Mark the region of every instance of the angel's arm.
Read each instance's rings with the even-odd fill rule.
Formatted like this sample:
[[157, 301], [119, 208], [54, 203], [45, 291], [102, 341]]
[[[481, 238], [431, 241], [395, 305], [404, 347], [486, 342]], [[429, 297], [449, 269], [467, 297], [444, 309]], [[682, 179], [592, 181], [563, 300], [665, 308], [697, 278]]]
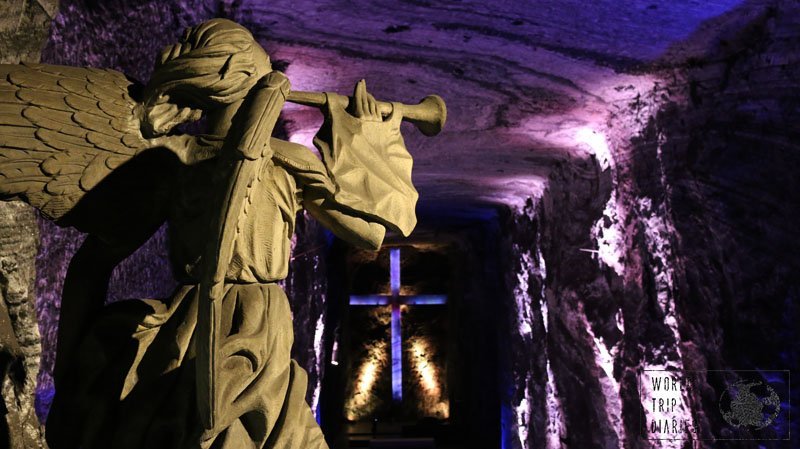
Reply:
[[105, 302], [109, 279], [115, 266], [127, 256], [126, 251], [103, 242], [98, 236], [89, 235], [71, 260], [65, 279], [62, 293], [54, 374], [55, 386], [58, 388], [79, 344], [91, 324], [98, 316]]
[[333, 187], [327, 189], [331, 196], [326, 201], [337, 205], [336, 209], [381, 225], [386, 229], [408, 236], [416, 223], [415, 207], [418, 195], [411, 182], [412, 160], [405, 147], [400, 131], [401, 115], [393, 114], [384, 121], [373, 96], [367, 92], [363, 80], [357, 84], [348, 109], [341, 97], [329, 96], [324, 112], [325, 121], [313, 141], [321, 155], [329, 182]]
[[305, 208], [324, 226], [329, 229], [338, 237], [356, 246], [373, 250], [379, 249], [385, 235], [385, 227], [378, 223], [370, 221], [349, 213], [336, 203], [324, 192], [314, 189], [305, 189], [303, 193], [303, 203]]
[[[408, 226], [398, 226], [398, 220], [385, 212], [391, 208], [396, 215], [410, 212], [412, 219], [416, 192], [412, 195], [404, 192], [385, 198], [374, 197], [406, 186], [389, 176], [377, 181], [382, 190], [371, 188], [366, 178], [372, 176], [368, 169], [377, 169], [381, 166], [392, 165], [393, 161], [381, 154], [369, 154], [373, 147], [361, 144], [357, 150], [353, 145], [359, 145], [345, 134], [339, 139], [333, 136], [329, 128], [324, 138], [318, 137], [314, 144], [324, 143], [325, 149], [319, 148], [324, 154], [333, 142], [343, 145], [339, 140], [345, 141], [342, 153], [360, 151], [361, 153], [339, 164], [330, 157], [324, 163], [315, 157], [307, 148], [297, 144], [273, 139], [271, 146], [275, 150], [274, 159], [291, 170], [301, 182], [303, 192], [302, 197], [304, 207], [319, 221], [340, 238], [359, 247], [375, 250], [381, 247], [387, 227], [407, 235], [410, 230]], [[366, 86], [362, 79], [356, 86], [351, 105], [351, 114], [362, 124], [376, 122], [381, 125], [382, 119], [375, 98], [366, 91]], [[337, 172], [344, 177], [349, 177], [348, 182], [337, 184], [333, 174]], [[361, 134], [370, 132], [359, 128], [352, 131]], [[375, 200], [382, 203], [375, 208]], [[404, 201], [401, 205], [394, 200]], [[377, 145], [384, 144], [378, 139]], [[408, 217], [402, 217], [409, 223]], [[407, 200], [413, 196], [413, 201]]]
[[[165, 197], [170, 190], [154, 188], [144, 181], [140, 187], [143, 196], [123, 202], [133, 213], [129, 216], [110, 207], [91, 207], [92, 210], [105, 211], [117, 217], [109, 223], [100, 223], [100, 216], [96, 220], [100, 226], [92, 226], [93, 232], [89, 234], [71, 260], [64, 282], [61, 301], [54, 378], [57, 387], [64, 380], [63, 376], [73, 359], [76, 350], [91, 326], [96, 320], [105, 303], [110, 279], [115, 267], [145, 243], [159, 228], [165, 221], [168, 204]], [[95, 217], [104, 212], [94, 212]], [[140, 179], [148, 175], [140, 174]], [[87, 203], [87, 207], [95, 205]]]
[[300, 144], [272, 138], [269, 145], [274, 150], [273, 161], [293, 175], [301, 191], [302, 206], [316, 219], [338, 237], [356, 246], [371, 249], [379, 248], [383, 240], [386, 230], [384, 225], [364, 214], [339, 204], [335, 199], [336, 188], [323, 162], [306, 147]]

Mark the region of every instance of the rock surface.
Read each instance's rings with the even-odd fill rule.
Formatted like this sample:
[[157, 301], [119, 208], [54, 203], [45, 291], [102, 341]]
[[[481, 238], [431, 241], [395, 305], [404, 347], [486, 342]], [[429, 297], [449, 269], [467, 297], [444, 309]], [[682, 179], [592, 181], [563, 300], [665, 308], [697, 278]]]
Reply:
[[[664, 81], [625, 103], [613, 104], [607, 126], [597, 132], [595, 161], [575, 162], [552, 174], [542, 199], [514, 213], [507, 226], [514, 263], [509, 283], [525, 299], [514, 314], [521, 326], [511, 337], [519, 354], [536, 354], [532, 359], [520, 355], [513, 365], [515, 385], [510, 405], [516, 410], [508, 447], [681, 447], [682, 441], [644, 440], [640, 420], [648, 406], [648, 392], [642, 390], [637, 377], [646, 369], [701, 370], [696, 390], [682, 395], [683, 415], [698, 431], [693, 447], [790, 447], [786, 431], [797, 423], [783, 422], [782, 441], [742, 441], [714, 442], [714, 438], [741, 438], [723, 422], [718, 401], [725, 390], [724, 377], [736, 370], [759, 370], [766, 380], [770, 370], [791, 370], [797, 366], [796, 329], [798, 280], [791, 274], [798, 265], [796, 230], [790, 225], [800, 213], [795, 172], [800, 168], [796, 147], [799, 113], [797, 4], [792, 2], [751, 3], [706, 24], [649, 69]], [[788, 408], [798, 395], [796, 387], [781, 405]]]
[[[35, 211], [22, 202], [2, 202], [0, 206], [0, 394], [0, 446], [15, 449], [27, 449], [46, 448], [43, 431], [35, 412], [35, 392], [42, 348], [35, 307], [34, 283], [36, 277], [35, 260], [39, 243], [39, 233]], [[57, 9], [57, 1], [45, 0], [34, 2], [20, 0], [5, 2], [0, 12], [0, 63], [16, 63], [20, 61], [39, 61], [42, 46], [46, 41], [51, 20]]]
[[42, 350], [34, 305], [35, 260], [38, 244], [38, 230], [35, 211], [26, 204], [19, 202], [0, 203], [0, 378], [2, 382], [2, 421], [0, 425], [0, 445], [14, 449], [46, 447], [41, 426], [36, 415], [35, 404], [36, 384]]

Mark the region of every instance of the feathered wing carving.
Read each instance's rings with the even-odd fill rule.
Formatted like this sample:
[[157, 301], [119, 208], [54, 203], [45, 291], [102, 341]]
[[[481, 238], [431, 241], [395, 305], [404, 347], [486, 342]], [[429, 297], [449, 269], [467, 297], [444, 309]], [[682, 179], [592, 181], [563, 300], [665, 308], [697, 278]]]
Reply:
[[0, 200], [22, 199], [35, 207], [51, 220], [58, 220], [73, 208], [84, 195], [104, 179], [115, 169], [142, 151], [151, 147], [152, 143], [142, 136], [138, 115], [139, 105], [128, 93], [134, 83], [119, 72], [107, 69], [83, 68], [27, 63], [20, 65], [0, 65]]

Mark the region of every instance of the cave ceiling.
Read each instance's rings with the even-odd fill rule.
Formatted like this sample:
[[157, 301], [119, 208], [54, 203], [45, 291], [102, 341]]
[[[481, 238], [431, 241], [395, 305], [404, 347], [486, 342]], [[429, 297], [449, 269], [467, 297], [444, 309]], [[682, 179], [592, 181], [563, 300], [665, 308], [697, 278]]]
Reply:
[[[420, 209], [442, 212], [492, 204], [518, 205], [529, 197], [543, 194], [551, 167], [569, 159], [597, 153], [605, 143], [601, 130], [608, 129], [609, 112], [623, 107], [658, 81], [654, 68], [700, 56], [715, 27], [743, 5], [743, 1], [582, 1], [550, 0], [544, 1], [442, 2], [404, 1], [350, 2], [297, 0], [243, 3], [238, 19], [247, 25], [268, 50], [274, 60], [285, 64], [294, 89], [347, 92], [362, 76], [378, 98], [413, 103], [432, 92], [443, 96], [448, 106], [447, 130], [435, 138], [426, 138], [415, 132], [406, 132], [406, 141], [415, 160], [415, 181], [421, 193]], [[285, 116], [292, 140], [309, 144], [320, 118], [314, 111], [290, 106]]]

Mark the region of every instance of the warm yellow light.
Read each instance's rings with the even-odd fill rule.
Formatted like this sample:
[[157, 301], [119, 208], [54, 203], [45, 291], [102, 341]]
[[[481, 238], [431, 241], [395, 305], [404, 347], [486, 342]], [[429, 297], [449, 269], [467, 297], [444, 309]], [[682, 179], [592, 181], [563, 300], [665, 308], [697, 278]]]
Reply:
[[379, 376], [386, 364], [386, 349], [387, 343], [384, 341], [378, 341], [368, 350], [368, 354], [364, 362], [359, 368], [357, 378], [352, 395], [348, 400], [345, 408], [348, 420], [356, 420], [371, 413], [375, 405], [374, 401], [370, 401], [372, 391]]
[[439, 378], [439, 369], [431, 360], [431, 350], [427, 341], [420, 337], [410, 338], [410, 358], [412, 369], [419, 377], [421, 386], [424, 393], [424, 397], [419, 405], [420, 410], [429, 415], [445, 419], [449, 417], [449, 402], [446, 398], [442, 398], [442, 393]]
[[422, 339], [417, 339], [411, 344], [412, 358], [412, 362], [416, 371], [420, 374], [421, 381], [423, 387], [430, 396], [439, 396], [441, 392], [436, 376], [436, 367], [431, 364], [427, 356], [428, 346]]

